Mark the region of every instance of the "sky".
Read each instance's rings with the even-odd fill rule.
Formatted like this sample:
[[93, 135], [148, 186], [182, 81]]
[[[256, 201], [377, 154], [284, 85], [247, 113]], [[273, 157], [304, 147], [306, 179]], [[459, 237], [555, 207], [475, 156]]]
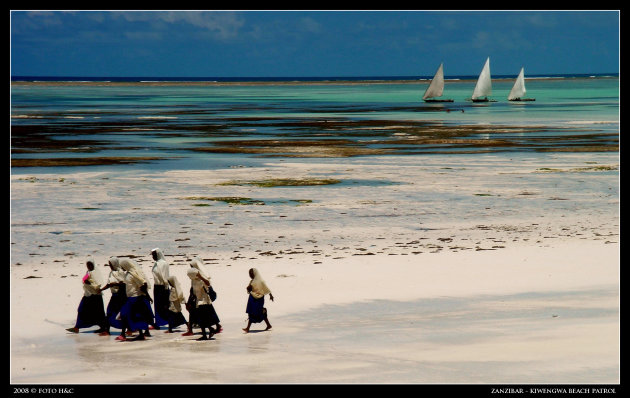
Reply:
[[334, 11], [237, 10], [205, 11], [91, 11], [53, 11], [11, 10], [11, 76], [178, 77], [280, 77], [431, 76], [443, 61], [445, 76], [478, 75], [486, 59], [490, 56], [492, 75], [516, 75], [523, 66], [527, 75], [585, 73], [619, 73], [620, 19], [619, 11]]

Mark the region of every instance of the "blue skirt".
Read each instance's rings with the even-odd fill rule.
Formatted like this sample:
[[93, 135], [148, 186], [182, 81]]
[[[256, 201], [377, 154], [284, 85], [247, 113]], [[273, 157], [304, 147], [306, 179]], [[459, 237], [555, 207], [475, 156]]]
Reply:
[[130, 330], [147, 330], [149, 325], [154, 324], [154, 316], [149, 302], [146, 296], [137, 296], [135, 297], [128, 297], [120, 312], [123, 326]]
[[169, 316], [168, 321], [170, 329], [171, 328], [175, 328], [181, 325], [185, 325], [187, 323], [185, 318], [183, 314], [180, 312], [174, 312], [169, 310]]
[[263, 321], [266, 317], [267, 313], [264, 307], [264, 296], [258, 299], [254, 298], [250, 293], [247, 304], [246, 311], [249, 317], [249, 321], [252, 323], [259, 323]]
[[125, 303], [127, 299], [124, 289], [120, 289], [117, 293], [113, 293], [108, 304], [106, 313], [107, 315], [107, 320], [110, 326], [118, 329], [122, 329], [122, 322], [116, 319], [118, 314]]
[[168, 310], [170, 303], [169, 299], [170, 291], [168, 288], [162, 285], [154, 285], [154, 298], [155, 320], [155, 325], [160, 326], [167, 325], [169, 317], [169, 310]]
[[209, 328], [213, 325], [217, 325], [220, 322], [217, 314], [212, 304], [207, 304], [205, 305], [201, 305], [196, 308], [195, 312], [197, 320], [199, 327], [204, 328]]
[[77, 320], [74, 328], [86, 328], [97, 325], [102, 328], [106, 327], [106, 322], [105, 313], [102, 295], [93, 295], [89, 296], [83, 296], [78, 307], [77, 314]]

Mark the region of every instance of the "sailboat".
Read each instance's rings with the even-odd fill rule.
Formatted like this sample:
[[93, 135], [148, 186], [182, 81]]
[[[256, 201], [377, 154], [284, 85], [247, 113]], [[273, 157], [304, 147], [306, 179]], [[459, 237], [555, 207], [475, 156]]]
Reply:
[[429, 86], [425, 92], [422, 99], [426, 102], [453, 102], [453, 99], [441, 99], [435, 98], [442, 96], [444, 87], [444, 82], [443, 63], [441, 63], [436, 72]]
[[524, 77], [524, 68], [522, 67], [518, 76], [508, 96], [508, 101], [536, 101], [532, 98], [523, 98], [526, 92]]
[[472, 102], [495, 102], [497, 101], [488, 99], [488, 97], [492, 92], [491, 80], [490, 65], [490, 58], [488, 57], [481, 72], [479, 76], [471, 98]]

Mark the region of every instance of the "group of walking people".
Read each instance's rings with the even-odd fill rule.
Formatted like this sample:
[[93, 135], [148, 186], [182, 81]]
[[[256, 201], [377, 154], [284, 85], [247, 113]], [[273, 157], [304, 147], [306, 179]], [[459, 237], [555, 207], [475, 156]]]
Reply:
[[[166, 333], [173, 333], [175, 328], [186, 324], [187, 331], [182, 336], [192, 336], [194, 327], [200, 328], [202, 335], [196, 340], [209, 340], [215, 334], [222, 332], [222, 326], [213, 305], [217, 296], [210, 282], [210, 277], [205, 271], [203, 262], [199, 257], [195, 257], [189, 262], [190, 267], [185, 274], [192, 280], [187, 300], [177, 277], [170, 274], [169, 265], [159, 247], [150, 251], [154, 262], [152, 270], [153, 278], [153, 299], [150, 294], [151, 284], [138, 264], [130, 259], [120, 259], [114, 256], [110, 257], [107, 264], [110, 270], [107, 280], [102, 280], [91, 255], [86, 262], [87, 272], [82, 278], [83, 295], [78, 308], [75, 326], [66, 330], [73, 333], [79, 333], [79, 329], [99, 326], [97, 333], [102, 336], [110, 336], [112, 327], [121, 330], [115, 340], [144, 340], [151, 335], [150, 330], [158, 330], [162, 327], [167, 327]], [[271, 329], [263, 299], [267, 294], [273, 302], [274, 297], [256, 268], [249, 269], [250, 282], [247, 286], [248, 299], [245, 311], [248, 315], [248, 324], [242, 331], [249, 332], [252, 323], [266, 322], [266, 330]], [[105, 309], [102, 292], [108, 289], [111, 293], [111, 298]], [[190, 317], [187, 321], [182, 311], [184, 305]]]

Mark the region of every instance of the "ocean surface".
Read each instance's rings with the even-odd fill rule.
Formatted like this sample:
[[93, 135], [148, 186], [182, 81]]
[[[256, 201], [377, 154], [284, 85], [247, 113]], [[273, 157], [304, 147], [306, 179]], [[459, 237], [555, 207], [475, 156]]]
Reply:
[[272, 157], [324, 161], [329, 158], [396, 155], [429, 156], [436, 153], [473, 156], [477, 153], [508, 152], [514, 155], [559, 151], [566, 152], [619, 151], [619, 77], [613, 74], [594, 75], [539, 76], [526, 79], [527, 97], [536, 101], [517, 103], [506, 101], [514, 77], [493, 76], [492, 102], [479, 104], [468, 101], [475, 85], [475, 77], [447, 77], [443, 96], [454, 102], [429, 104], [421, 100], [431, 78], [397, 77], [323, 78], [85, 78], [13, 77], [11, 87], [11, 173], [62, 173], [82, 170], [179, 169], [208, 169], [260, 164]]

